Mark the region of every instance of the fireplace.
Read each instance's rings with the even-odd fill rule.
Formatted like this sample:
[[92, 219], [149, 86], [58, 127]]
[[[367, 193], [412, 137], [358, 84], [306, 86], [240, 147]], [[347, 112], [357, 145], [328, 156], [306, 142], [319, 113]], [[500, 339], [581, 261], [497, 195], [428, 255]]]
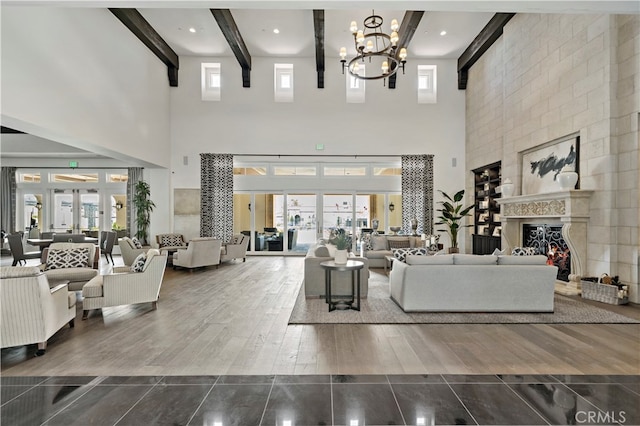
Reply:
[[[580, 277], [586, 273], [587, 247], [587, 226], [589, 218], [591, 190], [572, 190], [541, 194], [532, 194], [500, 198], [496, 201], [501, 207], [502, 247], [510, 250], [516, 247], [524, 247], [535, 244], [526, 241], [524, 234], [525, 225], [533, 225], [536, 232], [538, 227], [551, 226], [556, 228], [547, 230], [553, 235], [542, 235], [544, 242], [539, 243], [540, 253], [548, 256], [549, 242], [560, 242], [560, 236], [563, 244], [555, 244], [553, 257], [563, 261], [567, 269], [556, 281], [556, 292], [568, 295], [579, 295], [581, 291]], [[542, 223], [546, 225], [535, 225]]]
[[523, 224], [523, 243], [524, 247], [534, 247], [537, 254], [545, 255], [548, 259], [547, 263], [558, 267], [557, 279], [568, 283], [571, 272], [571, 252], [568, 245], [562, 235], [562, 225], [532, 224]]

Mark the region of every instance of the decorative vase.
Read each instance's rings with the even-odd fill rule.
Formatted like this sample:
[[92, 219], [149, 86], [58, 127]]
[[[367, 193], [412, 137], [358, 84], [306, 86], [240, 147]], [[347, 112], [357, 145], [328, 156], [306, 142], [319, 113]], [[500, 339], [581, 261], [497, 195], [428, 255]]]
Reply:
[[513, 195], [515, 186], [510, 179], [507, 178], [502, 184], [501, 187], [501, 192], [503, 197], [510, 197]]
[[373, 232], [374, 234], [378, 234], [379, 220], [377, 219], [373, 219], [372, 222], [372, 226]]
[[569, 166], [565, 166], [557, 176], [557, 180], [562, 190], [565, 191], [575, 189], [576, 184], [578, 180], [578, 173], [572, 170]]
[[337, 264], [346, 264], [348, 260], [348, 252], [345, 248], [345, 250], [336, 250], [334, 261]]
[[416, 218], [412, 218], [414, 219], [411, 219], [411, 223], [412, 235], [414, 236], [418, 235], [417, 232], [418, 225], [418, 221]]

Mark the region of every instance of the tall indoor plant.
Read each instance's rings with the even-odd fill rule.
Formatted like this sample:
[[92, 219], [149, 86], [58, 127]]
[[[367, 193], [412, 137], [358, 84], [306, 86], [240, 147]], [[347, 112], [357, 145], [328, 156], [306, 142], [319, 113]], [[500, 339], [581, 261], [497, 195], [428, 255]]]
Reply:
[[133, 200], [133, 204], [135, 208], [136, 216], [136, 226], [137, 228], [135, 236], [144, 244], [148, 244], [148, 230], [150, 223], [150, 215], [154, 208], [156, 207], [154, 203], [150, 198], [150, 186], [146, 181], [141, 180], [135, 184], [135, 192]]
[[439, 221], [435, 225], [445, 225], [447, 229], [439, 229], [439, 231], [444, 231], [448, 233], [450, 237], [451, 243], [450, 253], [455, 253], [459, 251], [458, 244], [458, 233], [461, 227], [471, 227], [472, 224], [461, 225], [461, 222], [465, 217], [470, 216], [470, 212], [475, 205], [471, 205], [463, 208], [462, 200], [464, 195], [465, 189], [459, 191], [452, 197], [440, 190], [439, 191], [446, 200], [437, 202], [443, 207], [436, 210], [441, 213], [437, 218]]

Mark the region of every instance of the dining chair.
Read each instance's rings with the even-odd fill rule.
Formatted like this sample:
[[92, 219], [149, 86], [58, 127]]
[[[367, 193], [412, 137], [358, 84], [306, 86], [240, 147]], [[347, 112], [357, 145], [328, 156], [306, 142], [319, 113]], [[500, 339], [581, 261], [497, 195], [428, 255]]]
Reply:
[[26, 259], [39, 259], [41, 256], [41, 251], [36, 251], [24, 252], [24, 249], [22, 241], [22, 235], [18, 233], [7, 235], [8, 243], [14, 260], [13, 261], [12, 266], [16, 266], [18, 262], [22, 263], [23, 261], [26, 265]]

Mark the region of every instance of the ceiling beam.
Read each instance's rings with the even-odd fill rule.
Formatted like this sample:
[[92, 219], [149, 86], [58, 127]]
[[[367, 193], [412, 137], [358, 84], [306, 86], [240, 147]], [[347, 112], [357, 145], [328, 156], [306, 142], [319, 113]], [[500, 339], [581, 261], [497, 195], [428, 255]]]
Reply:
[[469, 70], [473, 65], [491, 46], [503, 33], [503, 28], [507, 23], [516, 13], [496, 13], [471, 43], [458, 59], [458, 87], [461, 91], [466, 89]]
[[0, 126], [0, 133], [3, 134], [24, 134], [24, 132], [7, 127], [3, 126]]
[[[397, 44], [399, 54], [399, 49], [403, 47], [407, 48], [424, 14], [424, 11], [406, 11], [399, 29], [399, 40]], [[397, 72], [389, 77], [388, 85], [389, 89], [395, 89], [396, 87]]]
[[250, 86], [251, 57], [237, 26], [229, 9], [209, 9], [216, 20], [231, 49], [236, 57], [242, 69], [242, 73], [243, 87], [249, 88]]
[[324, 46], [324, 35], [325, 29], [324, 10], [313, 10], [314, 27], [315, 37], [316, 66], [317, 74], [317, 88], [324, 88], [325, 55]]
[[134, 34], [167, 66], [169, 83], [171, 87], [178, 87], [178, 78], [179, 60], [178, 56], [136, 9], [126, 8], [109, 8], [110, 11]]

